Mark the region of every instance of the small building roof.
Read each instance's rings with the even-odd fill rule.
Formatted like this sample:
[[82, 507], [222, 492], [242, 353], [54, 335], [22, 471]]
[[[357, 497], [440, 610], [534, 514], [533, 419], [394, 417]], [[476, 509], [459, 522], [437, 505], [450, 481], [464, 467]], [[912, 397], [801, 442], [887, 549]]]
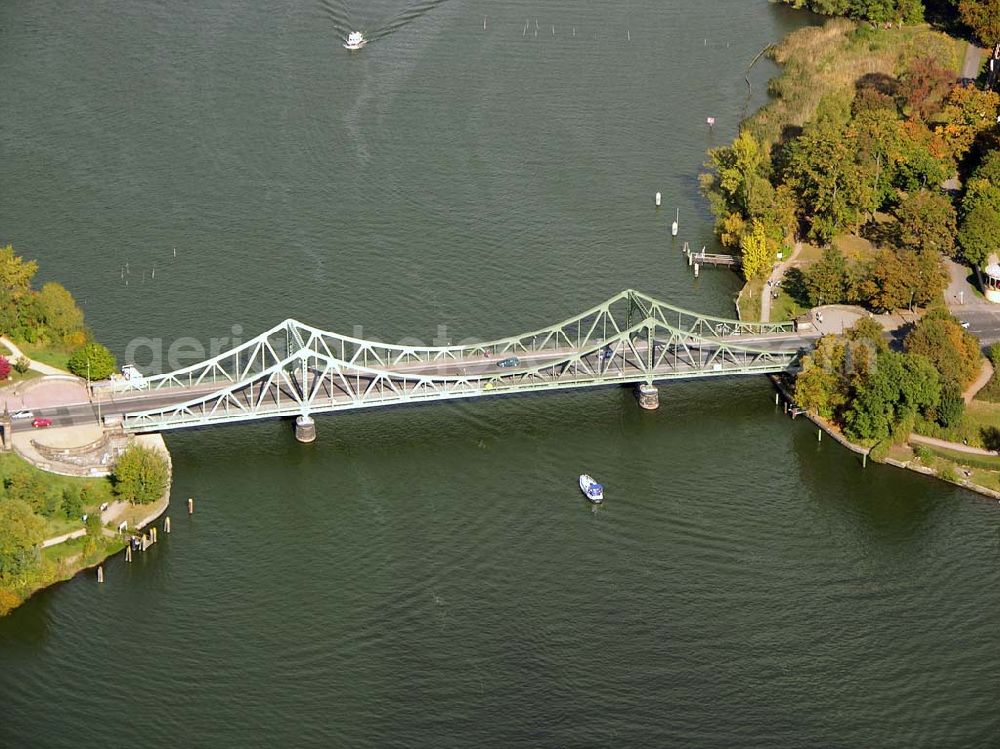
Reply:
[[988, 264], [984, 271], [987, 275], [994, 279], [1000, 279], [1000, 264], [995, 262]]

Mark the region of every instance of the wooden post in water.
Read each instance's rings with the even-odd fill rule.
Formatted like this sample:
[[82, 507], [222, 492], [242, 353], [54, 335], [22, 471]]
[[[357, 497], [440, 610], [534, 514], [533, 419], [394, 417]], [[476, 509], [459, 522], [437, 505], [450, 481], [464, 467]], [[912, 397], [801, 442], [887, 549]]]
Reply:
[[126, 562], [131, 563], [132, 561], [132, 547], [130, 541], [128, 541], [126, 547]]
[[867, 452], [862, 453], [863, 459], [863, 469], [866, 468], [867, 458]]
[[97, 579], [98, 583], [103, 584], [104, 580], [103, 566], [98, 566], [97, 573]]
[[167, 516], [164, 521], [164, 532], [168, 534], [170, 533], [170, 518], [171, 517]]
[[776, 391], [775, 394], [775, 405], [778, 405], [780, 396], [779, 392]]
[[189, 498], [187, 503], [188, 509], [188, 513], [189, 515], [193, 515], [194, 509], [194, 502], [193, 498]]
[[817, 436], [818, 442], [821, 442], [822, 438], [822, 428], [818, 428]]

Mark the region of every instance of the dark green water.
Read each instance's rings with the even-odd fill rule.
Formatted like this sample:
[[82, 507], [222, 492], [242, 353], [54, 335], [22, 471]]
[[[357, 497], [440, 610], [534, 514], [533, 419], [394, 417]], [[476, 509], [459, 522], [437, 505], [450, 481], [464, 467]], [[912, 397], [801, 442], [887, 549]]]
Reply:
[[[175, 466], [174, 533], [131, 565], [112, 559], [102, 588], [88, 574], [40, 594], [0, 623], [0, 746], [117, 746], [136, 739], [153, 746], [536, 746], [987, 747], [1000, 742], [998, 505], [915, 475], [869, 466], [776, 413], [767, 381], [755, 379], [664, 386], [658, 413], [641, 413], [630, 391], [613, 389], [324, 417], [312, 447], [294, 443], [288, 422], [273, 422], [168, 436]], [[62, 279], [83, 302], [97, 335], [122, 353], [134, 337], [228, 336], [234, 324], [250, 335], [290, 315], [332, 329], [391, 339], [503, 335], [556, 322], [628, 286], [705, 311], [731, 312], [735, 277], [711, 272], [694, 282], [667, 232], [675, 205], [681, 208], [681, 239], [711, 243], [711, 221], [695, 187], [705, 148], [731, 138], [744, 108], [759, 106], [771, 68], [760, 64], [748, 103], [743, 70], [760, 48], [809, 19], [752, 0], [595, 2], [284, 3], [66, 3], [14, 0], [0, 5], [0, 240], [41, 261], [44, 277]], [[574, 485], [584, 469], [608, 484], [608, 502], [594, 513]], [[356, 25], [378, 38], [360, 54], [348, 55], [337, 40]], [[188, 496], [198, 501], [194, 519], [182, 513]]]

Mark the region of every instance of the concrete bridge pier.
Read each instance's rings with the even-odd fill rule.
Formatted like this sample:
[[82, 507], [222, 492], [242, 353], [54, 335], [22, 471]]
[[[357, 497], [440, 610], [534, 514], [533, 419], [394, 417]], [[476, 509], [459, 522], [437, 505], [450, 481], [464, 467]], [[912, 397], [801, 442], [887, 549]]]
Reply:
[[307, 414], [302, 414], [295, 419], [295, 438], [301, 443], [311, 443], [315, 441], [317, 436], [315, 423], [314, 419]]
[[637, 394], [640, 407], [646, 410], [654, 410], [658, 409], [659, 403], [658, 394], [658, 390], [655, 385], [644, 383], [640, 383], [637, 387]]

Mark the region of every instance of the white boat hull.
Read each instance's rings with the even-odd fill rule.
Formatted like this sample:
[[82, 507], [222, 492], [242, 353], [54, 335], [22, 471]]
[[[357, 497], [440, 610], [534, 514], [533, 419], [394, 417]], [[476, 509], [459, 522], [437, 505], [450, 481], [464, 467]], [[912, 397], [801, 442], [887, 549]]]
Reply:
[[579, 478], [579, 485], [582, 492], [589, 501], [595, 504], [599, 504], [603, 502], [603, 488], [598, 482], [588, 475], [581, 475]]

